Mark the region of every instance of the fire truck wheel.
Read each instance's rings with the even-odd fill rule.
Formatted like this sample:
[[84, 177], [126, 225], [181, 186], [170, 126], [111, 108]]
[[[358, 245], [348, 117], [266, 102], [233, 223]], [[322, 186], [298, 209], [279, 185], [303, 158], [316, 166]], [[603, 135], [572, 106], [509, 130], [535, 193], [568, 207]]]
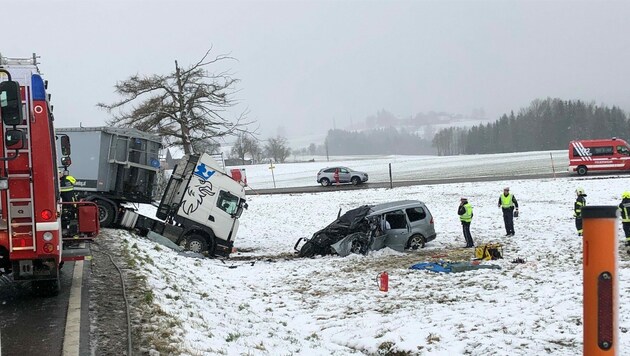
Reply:
[[320, 182], [321, 185], [325, 187], [330, 185], [330, 181], [326, 178], [322, 178]]
[[407, 249], [412, 250], [416, 250], [420, 248], [424, 248], [425, 246], [426, 241], [425, 237], [420, 234], [413, 234], [409, 239], [407, 245]]
[[51, 296], [55, 296], [59, 294], [60, 290], [60, 285], [59, 276], [54, 280], [40, 280], [32, 281], [32, 290], [35, 295], [44, 297]]
[[96, 203], [98, 205], [99, 217], [99, 222], [101, 227], [111, 227], [115, 219], [115, 210], [113, 206], [109, 203], [105, 201], [101, 200], [97, 200]]
[[582, 166], [578, 166], [577, 171], [578, 175], [586, 175], [588, 170], [586, 166], [580, 165]]

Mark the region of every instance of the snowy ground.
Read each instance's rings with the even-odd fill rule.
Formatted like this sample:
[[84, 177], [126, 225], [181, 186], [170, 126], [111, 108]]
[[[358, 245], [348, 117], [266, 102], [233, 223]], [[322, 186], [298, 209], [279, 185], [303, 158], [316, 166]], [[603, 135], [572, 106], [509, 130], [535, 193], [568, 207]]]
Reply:
[[[368, 190], [338, 191], [316, 194], [270, 195], [248, 196], [249, 209], [243, 215], [236, 245], [240, 252], [227, 261], [187, 258], [123, 232], [120, 237], [137, 246], [137, 260], [153, 289], [154, 299], [169, 316], [181, 322], [172, 324], [172, 334], [180, 340], [178, 347], [184, 355], [259, 355], [324, 355], [379, 354], [398, 351], [413, 355], [542, 355], [574, 355], [582, 353], [582, 240], [576, 235], [572, 213], [575, 187], [582, 186], [586, 191], [589, 205], [617, 205], [622, 192], [630, 188], [630, 176], [618, 176], [434, 185]], [[308, 237], [335, 219], [338, 210], [400, 199], [418, 199], [426, 202], [434, 216], [438, 238], [421, 251], [400, 253], [388, 249], [344, 258], [329, 256], [310, 259], [293, 259], [293, 246], [298, 237]], [[505, 259], [489, 262], [501, 266], [502, 270], [484, 270], [443, 274], [408, 269], [413, 263], [438, 260], [447, 254], [469, 260], [471, 251], [459, 248], [465, 244], [456, 212], [460, 196], [467, 196], [474, 207], [474, 218], [471, 230], [476, 243], [500, 242], [504, 244]], [[630, 350], [630, 261], [622, 250], [619, 273], [620, 287], [619, 350]], [[520, 216], [515, 223], [516, 237], [505, 239], [501, 211], [496, 205], [501, 190], [508, 184], [520, 203]], [[467, 162], [466, 158], [395, 157], [400, 169], [413, 176], [425, 158], [435, 167], [444, 166], [445, 172], [458, 171], [456, 162]], [[486, 168], [512, 160], [514, 169], [526, 172], [537, 169], [517, 157], [550, 156], [546, 153], [485, 156]], [[286, 175], [293, 181], [314, 183], [313, 169], [302, 169], [303, 164], [287, 164]], [[386, 294], [378, 290], [375, 279], [382, 270], [390, 273], [390, 289]], [[248, 179], [262, 186], [270, 182], [262, 175], [270, 172], [248, 168]], [[355, 161], [354, 169], [362, 169], [384, 164], [386, 159]], [[525, 264], [510, 263], [518, 257], [525, 259]]]

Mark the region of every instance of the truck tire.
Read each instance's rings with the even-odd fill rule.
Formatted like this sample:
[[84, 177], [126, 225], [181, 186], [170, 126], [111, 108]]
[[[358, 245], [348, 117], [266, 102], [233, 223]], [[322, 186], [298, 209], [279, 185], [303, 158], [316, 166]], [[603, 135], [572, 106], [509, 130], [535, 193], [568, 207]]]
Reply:
[[115, 221], [116, 215], [116, 209], [109, 202], [102, 200], [96, 200], [95, 202], [98, 206], [98, 211], [100, 227], [111, 227]]
[[216, 243], [213, 236], [208, 236], [197, 234], [193, 234], [186, 237], [186, 249], [190, 251], [198, 253], [202, 253], [206, 252], [210, 256], [214, 255]]
[[52, 280], [35, 280], [31, 282], [32, 290], [34, 295], [42, 297], [46, 297], [57, 296], [60, 291], [60, 281], [58, 275], [57, 278]]

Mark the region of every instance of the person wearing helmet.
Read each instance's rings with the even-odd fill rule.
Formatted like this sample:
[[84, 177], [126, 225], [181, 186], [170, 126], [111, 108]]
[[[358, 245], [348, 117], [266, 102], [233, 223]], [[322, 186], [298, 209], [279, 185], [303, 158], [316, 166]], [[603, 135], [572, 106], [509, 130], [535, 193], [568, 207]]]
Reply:
[[574, 204], [574, 210], [575, 224], [578, 234], [578, 236], [582, 236], [583, 230], [582, 212], [582, 208], [586, 205], [586, 201], [585, 197], [587, 196], [583, 188], [577, 188], [575, 192], [577, 196], [576, 200]]
[[467, 198], [462, 197], [460, 200], [460, 204], [458, 210], [458, 214], [460, 217], [461, 225], [462, 223], [463, 232], [466, 242], [465, 248], [470, 248], [474, 247], [474, 244], [472, 236], [470, 232], [470, 226], [473, 216], [473, 209]]
[[625, 236], [625, 243], [626, 247], [630, 247], [630, 191], [625, 191], [622, 195], [622, 200], [619, 205], [620, 213], [622, 220], [622, 224]]
[[[62, 202], [75, 202], [76, 198], [74, 190], [74, 185], [76, 184], [76, 180], [73, 176], [69, 175], [69, 171], [64, 171], [62, 176], [60, 178], [60, 195]], [[64, 204], [62, 207], [62, 224], [64, 229], [69, 229], [71, 224], [72, 220], [76, 219], [76, 206], [69, 204]]]
[[518, 215], [518, 203], [514, 195], [510, 193], [509, 187], [505, 187], [502, 194], [500, 196], [498, 201], [498, 205], [502, 210], [505, 228], [506, 230], [506, 236], [514, 236], [515, 234], [513, 221], [513, 217]]

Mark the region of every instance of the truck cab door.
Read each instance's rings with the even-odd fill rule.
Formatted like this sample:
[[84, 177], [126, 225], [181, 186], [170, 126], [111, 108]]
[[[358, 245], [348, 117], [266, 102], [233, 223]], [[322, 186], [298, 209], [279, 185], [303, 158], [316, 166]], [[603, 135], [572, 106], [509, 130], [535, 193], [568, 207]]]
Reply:
[[235, 195], [227, 191], [220, 190], [218, 194], [217, 203], [215, 209], [212, 210], [208, 218], [212, 223], [212, 227], [216, 237], [227, 241], [229, 236], [235, 236], [238, 229], [238, 224], [237, 213], [239, 208], [238, 204], [240, 199]]

